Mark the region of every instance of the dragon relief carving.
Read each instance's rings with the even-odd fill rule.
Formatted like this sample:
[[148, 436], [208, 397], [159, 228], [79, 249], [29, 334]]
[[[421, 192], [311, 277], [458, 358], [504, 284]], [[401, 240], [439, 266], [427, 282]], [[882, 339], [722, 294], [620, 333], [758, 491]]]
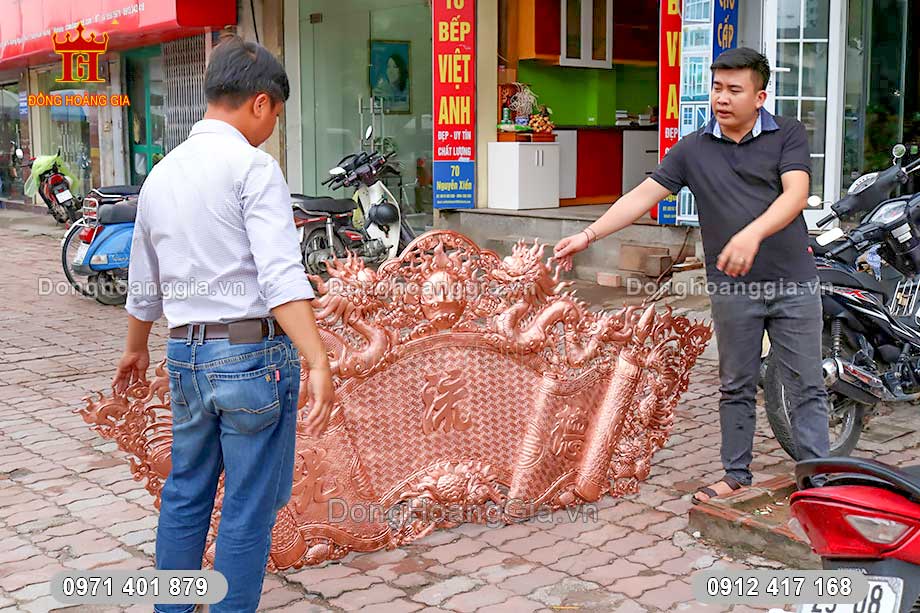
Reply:
[[[592, 312], [562, 279], [559, 264], [543, 258], [544, 246], [519, 242], [505, 259], [452, 231], [433, 231], [416, 238], [401, 255], [372, 270], [353, 254], [327, 262], [328, 279], [311, 276], [317, 296], [312, 305], [332, 367], [339, 400], [325, 432], [315, 438], [298, 430], [292, 496], [277, 516], [268, 568], [297, 568], [343, 557], [349, 552], [398, 547], [438, 529], [466, 521], [513, 521], [527, 516], [540, 504], [556, 509], [595, 500], [605, 493], [617, 496], [634, 491], [649, 474], [654, 452], [665, 444], [673, 424], [674, 407], [689, 384], [690, 370], [712, 335], [710, 327], [644, 305], [611, 312]], [[156, 368], [153, 380], [136, 383], [122, 396], [93, 395], [77, 411], [92, 428], [131, 456], [131, 472], [157, 500], [170, 468], [171, 423], [168, 374], [163, 360]], [[327, 524], [324, 507], [334, 498], [349, 504], [379, 504], [392, 509], [405, 506], [408, 514], [400, 523]], [[223, 487], [221, 479], [204, 562], [212, 561], [222, 506]], [[307, 368], [301, 369], [300, 420], [307, 414]], [[399, 379], [375, 377], [399, 363]], [[515, 512], [504, 508], [512, 497], [520, 504]], [[432, 513], [447, 508], [460, 511], [440, 517]], [[483, 397], [483, 381], [496, 387]], [[361, 401], [374, 396], [378, 404]]]

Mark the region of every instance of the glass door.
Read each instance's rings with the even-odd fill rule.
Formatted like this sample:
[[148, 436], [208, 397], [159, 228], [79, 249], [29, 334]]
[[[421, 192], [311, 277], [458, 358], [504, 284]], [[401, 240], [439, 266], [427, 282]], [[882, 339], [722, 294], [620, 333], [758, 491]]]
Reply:
[[[16, 147], [27, 148], [28, 141], [21, 138], [25, 115], [21, 99], [25, 94], [25, 90], [20, 88], [20, 82], [0, 84], [0, 198], [14, 198], [19, 200], [23, 199], [23, 178], [24, 170], [21, 162], [15, 155]], [[29, 132], [27, 123], [24, 131]]]
[[159, 46], [125, 52], [127, 89], [131, 104], [128, 111], [129, 153], [131, 184], [140, 185], [154, 165], [164, 155], [165, 115], [164, 97], [165, 93], [164, 70]]
[[[842, 37], [845, 9], [842, 2], [827, 0], [766, 0], [764, 4], [764, 32], [765, 52], [773, 69], [773, 77], [768, 88], [767, 108], [778, 115], [796, 118], [804, 124], [808, 135], [812, 168], [811, 193], [825, 200], [833, 200], [840, 189], [839, 169], [842, 146], [842, 126], [841, 117], [843, 73]], [[805, 219], [811, 226], [826, 213], [827, 203], [823, 209], [805, 211]]]
[[[74, 190], [75, 194], [84, 195], [91, 189], [99, 185], [100, 171], [98, 107], [61, 104], [56, 106], [45, 106], [38, 109], [38, 133], [41, 145], [30, 153], [35, 156], [56, 154], [59, 149], [62, 157], [79, 182]], [[63, 83], [55, 81], [60, 74], [60, 66], [36, 69], [37, 91], [50, 94], [90, 96], [106, 91], [96, 83]]]
[[402, 203], [405, 211], [431, 210], [430, 175], [432, 152], [432, 24], [430, 6], [422, 0], [344, 0], [333, 6], [319, 0], [302, 0], [300, 5], [303, 172], [304, 191], [310, 195], [352, 196], [341, 189], [332, 194], [320, 183], [345, 155], [361, 150], [363, 133], [367, 126], [374, 125], [374, 145], [380, 152], [395, 152], [384, 181]]
[[847, 70], [845, 87], [843, 168], [841, 188], [845, 189], [862, 174], [887, 167], [891, 162], [891, 150], [894, 144], [902, 141], [904, 135], [905, 77], [907, 48], [908, 0], [849, 0], [848, 5], [846, 56]]

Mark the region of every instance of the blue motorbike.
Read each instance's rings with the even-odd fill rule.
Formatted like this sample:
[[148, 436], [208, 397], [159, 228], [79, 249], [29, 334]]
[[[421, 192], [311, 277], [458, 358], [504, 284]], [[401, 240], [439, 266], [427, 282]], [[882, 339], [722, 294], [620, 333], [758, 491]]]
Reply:
[[140, 186], [113, 186], [93, 189], [83, 200], [83, 217], [74, 223], [62, 240], [62, 265], [69, 284], [82, 295], [94, 298], [100, 303], [108, 305], [121, 305], [125, 303], [127, 294], [127, 276], [135, 218], [137, 210], [136, 201]]

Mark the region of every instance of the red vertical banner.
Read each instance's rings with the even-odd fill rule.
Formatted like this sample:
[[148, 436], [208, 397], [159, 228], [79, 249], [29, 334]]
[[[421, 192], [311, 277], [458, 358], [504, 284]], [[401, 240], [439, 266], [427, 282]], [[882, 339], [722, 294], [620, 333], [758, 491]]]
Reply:
[[476, 37], [475, 20], [475, 0], [432, 0], [433, 30], [433, 151], [434, 208], [475, 208], [475, 77], [476, 73], [475, 50]]
[[[663, 159], [671, 147], [678, 141], [680, 128], [679, 123], [681, 60], [681, 35], [682, 29], [681, 0], [660, 0], [659, 55], [659, 161]], [[671, 195], [660, 202], [653, 214], [660, 224], [671, 225], [676, 224], [677, 210], [677, 196]]]

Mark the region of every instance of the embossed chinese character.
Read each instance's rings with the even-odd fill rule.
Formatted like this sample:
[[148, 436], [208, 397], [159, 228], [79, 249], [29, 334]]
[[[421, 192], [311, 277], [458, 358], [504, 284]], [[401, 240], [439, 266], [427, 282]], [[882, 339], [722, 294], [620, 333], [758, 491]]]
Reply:
[[446, 433], [452, 430], [461, 431], [469, 429], [472, 424], [472, 418], [469, 412], [457, 404], [468, 397], [459, 368], [442, 374], [431, 374], [426, 376], [427, 381], [422, 391], [422, 400], [425, 407], [422, 428], [426, 435], [441, 429]]

